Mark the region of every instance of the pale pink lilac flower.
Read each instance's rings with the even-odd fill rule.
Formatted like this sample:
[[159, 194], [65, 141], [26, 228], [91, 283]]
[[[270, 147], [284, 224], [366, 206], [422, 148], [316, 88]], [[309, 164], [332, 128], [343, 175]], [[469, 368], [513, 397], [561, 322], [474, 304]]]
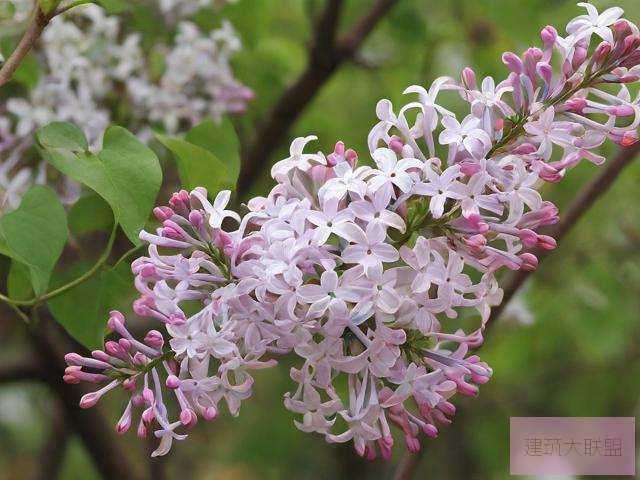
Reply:
[[[115, 313], [108, 325], [121, 337], [87, 359], [70, 354], [66, 380], [107, 384], [81, 402], [86, 408], [118, 386], [133, 394], [118, 428], [125, 432], [135, 408], [144, 409], [138, 435], [152, 427], [162, 443], [155, 454], [165, 454], [174, 440], [181, 440], [198, 419], [215, 420], [223, 401], [234, 416], [252, 392], [253, 370], [275, 366], [277, 356], [290, 354], [296, 364], [289, 372], [295, 388], [285, 395], [284, 406], [300, 416], [294, 423], [302, 431], [320, 433], [330, 442], [352, 441], [358, 455], [390, 458], [394, 439], [391, 427], [400, 429], [408, 450], [415, 452], [452, 420], [456, 394], [475, 395], [493, 372], [473, 351], [483, 343], [483, 327], [503, 295], [495, 273], [503, 268], [533, 270], [539, 263], [531, 248], [555, 249], [556, 241], [539, 230], [558, 221], [558, 209], [537, 191], [544, 182], [557, 182], [583, 158], [597, 165], [604, 160], [595, 151], [607, 138], [625, 147], [637, 140], [640, 107], [624, 84], [637, 81], [640, 40], [637, 29], [612, 9], [599, 16], [589, 5], [589, 14], [572, 22], [564, 39], [550, 26], [541, 31], [543, 48], [532, 47], [519, 56], [508, 52], [502, 57], [510, 73], [500, 82], [485, 79], [479, 91], [474, 72], [466, 68], [459, 84], [443, 76], [428, 89], [412, 86], [405, 92], [419, 96], [395, 113], [391, 102], [383, 99], [375, 108], [379, 121], [368, 136], [369, 153], [378, 168], [356, 166], [357, 155], [339, 142], [330, 155], [303, 152], [311, 136], [293, 141], [289, 158], [277, 163], [271, 172], [277, 183], [268, 196], [252, 199], [243, 218], [225, 211], [229, 193], [222, 191], [211, 205], [204, 189], [174, 194], [168, 205], [154, 211], [163, 226], [140, 237], [150, 244], [149, 255], [132, 263], [140, 296], [134, 305], [136, 313], [161, 320], [165, 332], [151, 332], [139, 343], [123, 328], [124, 320]], [[462, 98], [470, 112], [459, 121], [437, 102], [444, 92]], [[470, 332], [454, 326], [450, 319], [462, 314], [476, 316], [478, 323]], [[171, 391], [180, 410], [179, 419], [169, 420], [162, 392]], [[593, 35], [613, 42], [607, 47], [589, 48]], [[600, 89], [603, 83], [620, 85], [616, 94]], [[594, 75], [586, 66], [598, 65]]]

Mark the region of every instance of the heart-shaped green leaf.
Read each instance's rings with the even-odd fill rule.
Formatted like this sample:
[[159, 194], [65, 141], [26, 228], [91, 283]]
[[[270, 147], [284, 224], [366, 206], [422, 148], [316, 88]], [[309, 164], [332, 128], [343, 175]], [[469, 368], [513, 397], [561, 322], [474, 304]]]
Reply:
[[174, 154], [177, 159], [178, 171], [183, 187], [189, 190], [199, 186], [205, 187], [212, 196], [221, 190], [226, 189], [232, 189], [234, 184], [230, 179], [226, 166], [211, 152], [199, 146], [182, 139], [168, 137], [161, 135], [157, 135], [158, 140], [168, 149]]
[[36, 185], [25, 194], [18, 209], [0, 218], [0, 237], [4, 252], [12, 258], [28, 267], [34, 292], [39, 295], [45, 291], [48, 285], [51, 273], [62, 252], [68, 236], [67, 220], [64, 209], [55, 193], [46, 186]]
[[88, 186], [105, 199], [112, 208], [115, 218], [129, 239], [135, 244], [139, 244], [138, 234], [145, 224], [154, 205], [162, 180], [162, 172], [156, 154], [125, 129], [120, 127], [111, 127], [105, 131], [102, 151], [97, 154], [87, 151], [84, 136], [80, 137], [78, 128], [64, 122], [55, 122], [36, 131], [37, 143], [45, 159], [64, 174]]

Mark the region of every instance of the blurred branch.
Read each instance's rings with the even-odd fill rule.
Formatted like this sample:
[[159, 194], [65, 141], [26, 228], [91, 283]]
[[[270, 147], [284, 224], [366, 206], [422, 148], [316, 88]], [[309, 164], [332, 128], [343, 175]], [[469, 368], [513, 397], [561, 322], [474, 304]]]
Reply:
[[410, 480], [412, 477], [417, 467], [423, 453], [425, 449], [421, 449], [418, 453], [412, 453], [408, 451], [404, 453], [395, 471], [393, 476], [393, 480]]
[[66, 448], [70, 437], [70, 433], [66, 418], [63, 411], [61, 411], [60, 407], [56, 404], [52, 412], [50, 434], [42, 450], [36, 466], [36, 472], [34, 476], [34, 480], [48, 480], [58, 478], [58, 473], [63, 461]]
[[[632, 146], [623, 149], [610, 161], [606, 165], [600, 173], [580, 191], [575, 199], [566, 210], [558, 223], [549, 229], [547, 233], [559, 241], [563, 238], [589, 209], [610, 187], [627, 165], [629, 165], [640, 151], [640, 141]], [[509, 274], [505, 279], [504, 286], [504, 296], [501, 304], [492, 309], [490, 320], [487, 324], [485, 330], [485, 336], [503, 310], [532, 272], [518, 270]], [[419, 464], [423, 450], [415, 454], [406, 452], [398, 465], [393, 477], [394, 480], [408, 480], [412, 478]], [[544, 250], [536, 250], [535, 254], [541, 263], [551, 252]]]
[[327, 0], [325, 8], [317, 21], [313, 41], [309, 51], [307, 67], [293, 84], [285, 90], [263, 122], [259, 125], [253, 138], [243, 152], [242, 170], [238, 183], [238, 191], [243, 192], [247, 190], [261, 171], [264, 162], [276, 149], [299, 116], [337, 69], [346, 61], [352, 60], [365, 39], [381, 19], [393, 6], [398, 0], [377, 0], [370, 9], [353, 27], [350, 33], [340, 40], [337, 32], [343, 4], [343, 0]]
[[165, 467], [166, 458], [165, 456], [153, 457], [151, 455], [154, 450], [158, 447], [159, 441], [154, 435], [149, 435], [147, 438], [147, 448], [148, 458], [149, 478], [153, 480], [165, 480], [166, 477], [164, 465]]
[[[640, 141], [632, 146], [621, 149], [615, 157], [605, 165], [600, 173], [592, 180], [584, 188], [561, 216], [561, 220], [546, 232], [560, 242], [596, 201], [601, 196], [606, 192], [626, 166], [640, 153]], [[492, 310], [490, 319], [486, 326], [485, 335], [495, 321], [532, 272], [517, 270], [504, 277], [504, 294], [502, 303]], [[540, 263], [552, 252], [537, 249], [534, 253], [538, 258]]]
[[43, 378], [58, 398], [63, 408], [70, 427], [78, 434], [92, 458], [97, 469], [104, 478], [115, 478], [122, 480], [138, 478], [131, 467], [125, 454], [121, 449], [116, 439], [115, 430], [105, 420], [99, 409], [95, 406], [90, 409], [80, 409], [79, 404], [80, 398], [89, 391], [84, 385], [67, 385], [62, 380], [65, 367], [63, 359], [65, 353], [69, 350], [68, 343], [59, 333], [50, 318], [43, 318], [37, 330], [33, 334], [33, 340], [38, 350], [38, 354], [42, 360]]
[[35, 6], [32, 19], [17, 46], [13, 52], [0, 69], [0, 87], [8, 83], [24, 58], [33, 47], [50, 21], [52, 16], [46, 14], [39, 6], [39, 2], [35, 2]]
[[40, 380], [42, 377], [42, 369], [37, 361], [33, 358], [26, 358], [18, 361], [8, 362], [3, 362], [0, 366], [0, 383], [12, 382], [30, 380]]

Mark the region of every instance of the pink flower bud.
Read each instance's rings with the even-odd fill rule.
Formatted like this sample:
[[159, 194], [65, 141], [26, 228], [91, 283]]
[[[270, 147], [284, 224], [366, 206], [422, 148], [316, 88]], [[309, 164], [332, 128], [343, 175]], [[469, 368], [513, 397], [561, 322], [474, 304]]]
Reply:
[[152, 390], [148, 388], [144, 388], [142, 394], [143, 397], [146, 403], [152, 403], [154, 400], [154, 395]]
[[536, 152], [538, 148], [534, 145], [530, 143], [522, 143], [524, 144], [520, 145], [512, 150], [511, 150], [510, 154], [522, 155], [526, 155], [531, 154]]
[[156, 274], [156, 269], [154, 265], [150, 264], [145, 264], [140, 270], [140, 274], [143, 278], [147, 278], [154, 277]]
[[137, 383], [135, 378], [126, 378], [122, 383], [123, 390], [124, 389], [132, 393], [135, 392], [135, 391], [137, 387]]
[[581, 113], [586, 108], [588, 104], [585, 98], [574, 97], [564, 102], [564, 107], [569, 111], [576, 113]]
[[552, 67], [546, 62], [538, 62], [536, 66], [536, 71], [538, 75], [542, 78], [545, 83], [548, 84], [551, 82], [553, 71]]
[[547, 47], [555, 43], [558, 35], [556, 29], [552, 26], [548, 25], [542, 29], [540, 35], [541, 39], [545, 45]]
[[391, 446], [393, 445], [393, 440], [391, 436], [391, 445], [389, 445], [389, 440], [388, 440], [384, 438], [377, 441], [381, 456], [383, 459], [388, 460], [391, 458], [392, 454]]
[[145, 439], [147, 436], [147, 430], [145, 426], [142, 421], [141, 421], [138, 426], [136, 434], [139, 439]]
[[139, 366], [143, 366], [147, 364], [149, 361], [148, 357], [143, 354], [140, 352], [136, 352], [134, 356], [133, 357], [133, 363]]
[[638, 134], [635, 130], [629, 131], [621, 129], [615, 128], [610, 132], [609, 131], [608, 137], [614, 142], [620, 145], [625, 147], [630, 146], [634, 144], [638, 141]]
[[545, 235], [539, 235], [538, 238], [538, 243], [540, 247], [546, 250], [552, 250], [556, 248], [557, 244], [556, 240], [552, 237]]
[[193, 410], [189, 408], [186, 408], [180, 412], [180, 420], [183, 425], [191, 428], [197, 424], [197, 416]]
[[119, 434], [123, 434], [127, 432], [130, 428], [132, 423], [131, 408], [129, 404], [123, 414], [117, 425], [117, 431]]
[[355, 168], [356, 166], [357, 161], [358, 157], [357, 153], [352, 149], [348, 149], [345, 153], [345, 158], [346, 160], [352, 168]]
[[171, 218], [175, 213], [171, 208], [164, 206], [160, 206], [162, 207], [157, 207], [153, 209], [153, 213], [156, 218], [160, 221], [162, 222], [166, 220]]
[[174, 375], [169, 375], [166, 380], [165, 384], [166, 384], [167, 388], [174, 389], [180, 388], [179, 387], [181, 383], [180, 379]]
[[536, 256], [530, 253], [524, 253], [519, 256], [522, 261], [521, 268], [527, 271], [532, 271], [536, 269], [538, 265], [538, 260]]
[[619, 117], [623, 117], [635, 115], [635, 109], [630, 105], [613, 105], [605, 108], [605, 110], [608, 114], [613, 115]]
[[527, 229], [523, 229], [518, 232], [518, 236], [525, 247], [530, 248], [535, 247], [538, 242], [538, 236], [533, 230]]
[[161, 229], [161, 235], [164, 237], [181, 240], [183, 238], [182, 234], [178, 231], [170, 227], [165, 227]]
[[111, 312], [110, 310], [110, 319], [114, 319], [113, 320], [118, 322], [122, 325], [126, 324], [126, 319], [122, 313], [116, 310], [112, 310]]
[[438, 437], [439, 432], [437, 428], [434, 424], [426, 423], [423, 428], [424, 433], [429, 437], [434, 439]]
[[399, 154], [401, 153], [404, 146], [404, 143], [399, 137], [393, 136], [390, 141], [389, 144], [389, 148], [395, 152], [395, 153]]
[[452, 403], [445, 400], [441, 400], [437, 405], [439, 409], [449, 416], [452, 416], [456, 414], [456, 408]]
[[219, 249], [227, 256], [231, 256], [233, 253], [233, 238], [226, 232], [220, 229], [215, 229], [214, 234], [214, 245]]
[[78, 384], [80, 383], [80, 379], [73, 375], [63, 375], [63, 381], [68, 384]]
[[513, 72], [517, 74], [523, 73], [524, 67], [522, 61], [518, 56], [511, 52], [505, 52], [502, 57], [503, 63]]
[[91, 355], [94, 359], [108, 363], [111, 359], [111, 358], [108, 354], [103, 351], [99, 350], [91, 351]]
[[595, 65], [600, 66], [611, 51], [611, 45], [606, 42], [601, 42], [596, 48], [592, 56], [592, 60]]
[[155, 330], [151, 330], [145, 335], [144, 339], [144, 343], [149, 346], [156, 349], [161, 349], [164, 344], [164, 339], [162, 335], [159, 331]]
[[131, 351], [131, 343], [128, 339], [124, 338], [122, 338], [118, 340], [118, 344], [122, 347], [123, 350], [127, 352]]
[[192, 210], [189, 214], [189, 218], [188, 216], [189, 221], [195, 228], [199, 228], [203, 225], [204, 221], [204, 217], [200, 211], [198, 210]]
[[470, 90], [477, 90], [477, 82], [475, 72], [471, 68], [467, 67], [462, 71], [462, 81], [465, 87]]
[[85, 409], [93, 407], [99, 400], [100, 399], [100, 395], [96, 392], [92, 392], [84, 395], [81, 399], [79, 404], [80, 408]]
[[218, 411], [215, 407], [211, 406], [206, 408], [205, 408], [202, 413], [203, 417], [208, 421], [212, 421], [216, 419], [218, 415]]
[[410, 452], [415, 454], [415, 453], [419, 452], [420, 448], [420, 443], [418, 439], [416, 437], [406, 436], [405, 438], [407, 446], [407, 448]]
[[141, 298], [142, 299], [137, 299], [134, 301], [132, 306], [133, 310], [137, 315], [142, 316], [149, 316], [150, 309], [145, 300]]
[[64, 358], [65, 362], [69, 365], [81, 365], [83, 361], [83, 359], [79, 354], [75, 353], [72, 352], [65, 355]]
[[150, 407], [146, 409], [145, 409], [141, 417], [145, 424], [149, 424], [154, 420], [155, 416], [153, 409]]

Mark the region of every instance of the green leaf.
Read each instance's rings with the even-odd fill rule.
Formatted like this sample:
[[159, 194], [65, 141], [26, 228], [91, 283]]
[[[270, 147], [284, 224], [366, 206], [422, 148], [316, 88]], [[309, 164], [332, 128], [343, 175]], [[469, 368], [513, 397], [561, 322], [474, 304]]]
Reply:
[[[126, 312], [136, 295], [131, 270], [128, 264], [124, 263], [112, 270], [106, 270], [64, 293], [49, 300], [47, 304], [54, 317], [72, 337], [89, 349], [96, 349], [102, 346], [104, 334], [110, 311], [115, 309]], [[75, 266], [62, 274], [55, 280], [58, 287], [78, 277], [92, 266], [85, 264]]]
[[19, 208], [15, 211], [0, 218], [0, 236], [9, 256], [27, 266], [29, 271], [34, 292], [39, 295], [45, 291], [48, 285], [51, 273], [62, 252], [68, 236], [67, 222], [65, 212], [58, 198], [50, 188], [40, 185], [36, 185], [30, 189], [24, 197]]
[[7, 279], [7, 289], [10, 298], [17, 300], [30, 300], [33, 296], [33, 289], [31, 283], [29, 268], [24, 264], [18, 261], [13, 260], [11, 263]]
[[156, 135], [159, 141], [168, 149], [173, 153], [177, 160], [178, 170], [181, 182], [184, 188], [191, 190], [196, 187], [201, 186], [205, 187], [210, 195], [213, 196], [221, 190], [228, 189], [233, 189], [234, 185], [230, 178], [225, 164], [220, 161], [217, 156], [205, 149], [199, 146], [182, 139], [168, 137], [161, 135]]
[[95, 0], [95, 4], [96, 3], [100, 5], [110, 14], [119, 14], [124, 12], [129, 9], [128, 3], [124, 0]]
[[109, 231], [113, 224], [113, 216], [110, 205], [101, 197], [92, 191], [89, 191], [80, 197], [72, 206], [69, 211], [68, 218], [70, 234], [78, 236], [97, 231]]
[[39, 144], [42, 148], [49, 149], [57, 149], [68, 150], [72, 152], [86, 152], [88, 149], [88, 143], [82, 130], [77, 126], [73, 124], [65, 122], [53, 122], [48, 125], [37, 130], [36, 137]]
[[185, 137], [187, 141], [203, 148], [214, 154], [227, 168], [229, 178], [235, 186], [239, 175], [241, 163], [240, 156], [240, 145], [234, 126], [227, 116], [220, 123], [216, 123], [211, 119], [207, 120], [196, 126], [188, 132]]
[[88, 186], [108, 202], [112, 209], [116, 220], [132, 243], [139, 245], [138, 234], [145, 224], [153, 207], [162, 182], [162, 172], [156, 154], [125, 129], [120, 127], [111, 127], [105, 131], [102, 151], [97, 154], [87, 151], [76, 127], [66, 123], [55, 122], [36, 131], [36, 138], [44, 158], [64, 174]]
[[13, 75], [13, 79], [23, 85], [27, 90], [31, 91], [35, 88], [39, 81], [40, 75], [40, 66], [34, 55], [27, 55], [22, 61]]

